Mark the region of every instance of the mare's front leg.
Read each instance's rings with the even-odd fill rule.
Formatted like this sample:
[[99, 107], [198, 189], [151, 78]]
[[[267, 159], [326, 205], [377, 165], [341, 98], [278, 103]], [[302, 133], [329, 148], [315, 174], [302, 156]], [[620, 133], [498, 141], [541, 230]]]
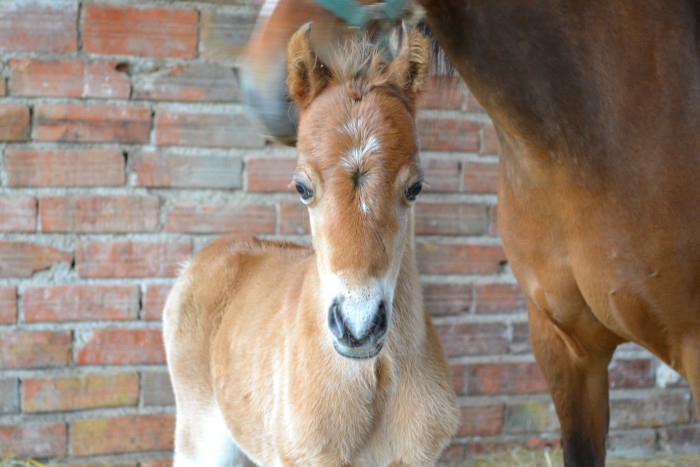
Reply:
[[[565, 467], [603, 467], [605, 463], [605, 444], [609, 421], [609, 404], [608, 373], [607, 369], [615, 347], [608, 344], [609, 331], [596, 322], [594, 327], [601, 327], [593, 332], [590, 328], [576, 334], [566, 332], [553, 321], [549, 314], [530, 302], [528, 308], [530, 336], [535, 357], [549, 387], [560, 423]], [[601, 337], [599, 342], [587, 342], [591, 336], [597, 334]], [[585, 325], [592, 325], [589, 320]]]

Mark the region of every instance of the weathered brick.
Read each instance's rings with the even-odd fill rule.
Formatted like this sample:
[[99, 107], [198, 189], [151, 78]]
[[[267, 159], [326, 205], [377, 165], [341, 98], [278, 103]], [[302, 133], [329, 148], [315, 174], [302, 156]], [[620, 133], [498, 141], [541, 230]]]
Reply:
[[499, 269], [501, 264], [507, 260], [500, 245], [445, 244], [433, 242], [420, 242], [415, 245], [419, 268], [422, 274], [495, 274]]
[[460, 364], [451, 364], [450, 367], [450, 371], [452, 382], [453, 387], [455, 392], [457, 396], [465, 395], [465, 369], [464, 365]]
[[497, 163], [485, 162], [466, 162], [464, 165], [463, 191], [471, 193], [488, 193], [493, 194], [497, 193], [498, 187], [499, 168]]
[[640, 429], [642, 430], [619, 431], [613, 431], [607, 434], [607, 451], [609, 458], [613, 458], [618, 454], [623, 456], [631, 452], [635, 452], [640, 457], [646, 455], [651, 456], [658, 450], [657, 435], [655, 429]]
[[423, 294], [425, 307], [432, 316], [465, 314], [471, 311], [473, 296], [473, 288], [472, 284], [459, 284], [451, 283], [445, 284], [423, 283]]
[[59, 331], [55, 332], [43, 331], [16, 331], [0, 332], [0, 369], [50, 368], [67, 366], [71, 358], [71, 332]]
[[460, 323], [458, 324], [436, 325], [435, 328], [440, 336], [445, 354], [449, 357], [456, 357], [472, 355], [486, 355], [505, 354], [508, 348], [507, 327], [504, 323]]
[[240, 13], [228, 13], [215, 10], [207, 10], [202, 12], [201, 22], [202, 26], [201, 37], [203, 57], [210, 60], [220, 60], [229, 61], [236, 60], [249, 40], [254, 27], [258, 12]]
[[700, 424], [693, 424], [695, 425], [683, 426], [672, 426], [663, 428], [660, 430], [660, 439], [662, 446], [673, 451], [677, 451], [683, 449], [689, 450], [695, 453], [698, 445], [698, 440], [700, 440]]
[[34, 187], [57, 186], [108, 186], [123, 185], [125, 181], [124, 165], [124, 157], [120, 151], [96, 149], [88, 150], [28, 150], [6, 149], [5, 161], [9, 186], [16, 187], [27, 186]]
[[464, 110], [466, 102], [466, 88], [461, 79], [457, 76], [429, 76], [426, 80], [423, 95], [419, 98], [418, 105], [420, 109]]
[[522, 323], [514, 323], [513, 326], [512, 337], [510, 349], [510, 353], [517, 354], [531, 353], [531, 345], [529, 337], [529, 326], [527, 322]]
[[461, 168], [462, 162], [453, 158], [448, 159], [429, 156], [423, 160], [422, 164], [425, 174], [425, 179], [429, 186], [425, 189], [427, 193], [446, 192], [459, 192], [461, 186], [462, 176]]
[[134, 91], [134, 97], [140, 99], [160, 100], [222, 102], [237, 102], [239, 98], [239, 83], [233, 67], [212, 63], [191, 63], [189, 64], [179, 64], [149, 72], [132, 74], [132, 80]]
[[155, 125], [156, 143], [162, 146], [188, 146], [221, 147], [256, 148], [263, 147], [265, 143], [262, 131], [248, 113], [218, 112], [192, 112], [168, 111], [164, 110], [156, 113]]
[[88, 53], [119, 55], [151, 56], [156, 57], [195, 57], [197, 44], [197, 29], [198, 15], [194, 9], [168, 8], [143, 8], [113, 5], [101, 5], [87, 2], [83, 7], [83, 47]]
[[76, 363], [80, 365], [119, 365], [142, 364], [161, 364], [165, 363], [164, 349], [160, 330], [148, 329], [101, 329], [97, 330], [80, 332], [76, 337]]
[[507, 433], [535, 433], [559, 430], [559, 426], [553, 404], [549, 401], [528, 401], [526, 402], [519, 402], [512, 404], [508, 404], [505, 413], [505, 420], [503, 432]]
[[200, 204], [187, 203], [174, 205], [166, 215], [165, 230], [171, 232], [204, 233], [223, 233], [270, 234], [275, 233], [276, 219], [276, 211], [274, 206], [262, 205]]
[[78, 0], [54, 0], [50, 1], [32, 0], [24, 1], [8, 1], [0, 2], [0, 50], [22, 52], [73, 52], [77, 50]]
[[11, 142], [25, 141], [29, 139], [30, 133], [30, 114], [28, 106], [19, 104], [0, 104], [0, 142], [6, 141]]
[[136, 183], [141, 186], [154, 187], [202, 188], [242, 188], [242, 161], [239, 157], [219, 156], [195, 156], [154, 152], [138, 152], [131, 158], [131, 168], [136, 175]]
[[70, 262], [73, 256], [55, 248], [47, 246], [24, 242], [0, 241], [0, 277], [29, 277], [35, 272], [41, 270], [50, 268], [53, 264], [61, 262]]
[[143, 405], [147, 407], [152, 406], [173, 406], [175, 402], [173, 391], [169, 375], [167, 371], [148, 371], [142, 373], [142, 391]]
[[137, 286], [123, 285], [61, 285], [57, 286], [31, 286], [26, 289], [23, 296], [24, 318], [25, 322], [56, 322], [94, 320], [98, 321], [113, 320], [125, 320], [136, 319], [139, 311], [139, 290]]
[[94, 105], [70, 104], [46, 104], [36, 106], [34, 137], [38, 141], [75, 142], [90, 142], [136, 144], [143, 144], [148, 142], [151, 123], [151, 111], [145, 107], [129, 106]]
[[443, 451], [438, 461], [438, 465], [460, 465], [465, 458], [466, 454], [464, 445], [460, 444], [453, 440], [451, 444], [446, 447]]
[[46, 232], [97, 232], [118, 233], [152, 231], [158, 230], [159, 220], [160, 204], [157, 196], [91, 196], [69, 195], [67, 196], [52, 196], [40, 198], [39, 207], [41, 218], [41, 231]]
[[192, 252], [191, 244], [187, 242], [161, 242], [119, 241], [110, 242], [80, 241], [76, 249], [76, 271], [81, 278], [96, 277], [174, 277], [180, 267], [180, 263], [188, 257]]
[[533, 362], [520, 362], [516, 363], [500, 363], [478, 364], [468, 365], [468, 393], [473, 395], [492, 394], [542, 393], [547, 391], [547, 386], [537, 365]]
[[467, 100], [466, 109], [468, 112], [479, 113], [487, 113], [483, 107], [476, 97], [470, 91], [467, 95]]
[[5, 96], [6, 94], [6, 80], [4, 76], [4, 66], [1, 62], [0, 65], [0, 96]]
[[260, 159], [249, 159], [245, 164], [246, 189], [250, 192], [292, 192], [291, 184], [296, 166], [296, 158], [262, 158]]
[[24, 378], [22, 386], [22, 407], [24, 412], [31, 413], [81, 410], [107, 407], [134, 406], [138, 403], [139, 391], [139, 379], [137, 373], [104, 374], [96, 373], [73, 376], [50, 378]]
[[651, 358], [645, 358], [643, 359], [635, 359], [627, 360], [615, 359], [608, 368], [609, 378], [609, 384], [611, 388], [648, 388], [654, 386], [654, 370]]
[[461, 437], [470, 436], [493, 436], [501, 433], [503, 426], [505, 404], [495, 404], [493, 405], [471, 405], [461, 407], [461, 421], [457, 436]]
[[33, 196], [19, 195], [14, 196], [4, 196], [0, 197], [0, 232], [32, 232], [36, 230], [36, 217], [37, 213], [36, 200]]
[[480, 152], [483, 154], [498, 154], [500, 150], [500, 145], [497, 134], [496, 130], [493, 124], [489, 122], [485, 122], [482, 127], [481, 138], [481, 145]]
[[690, 409], [692, 401], [689, 394], [669, 393], [659, 393], [652, 396], [648, 394], [637, 396], [627, 396], [623, 398], [612, 398], [610, 402], [610, 429], [634, 428], [646, 428], [685, 423], [690, 422]]
[[308, 209], [304, 204], [297, 200], [290, 202], [279, 202], [279, 217], [278, 234], [288, 234], [305, 235], [310, 233], [310, 227]]
[[161, 415], [140, 415], [120, 417], [77, 420], [71, 423], [71, 439], [70, 454], [74, 456], [87, 456], [105, 454], [113, 454], [148, 451], [162, 451], [172, 449], [174, 430], [174, 415], [169, 414]]
[[64, 456], [66, 452], [67, 429], [64, 423], [50, 423], [22, 421], [19, 425], [0, 425], [0, 457], [4, 458], [19, 457], [17, 458], [34, 457], [40, 458]]
[[86, 62], [78, 60], [48, 60], [26, 59], [13, 59], [9, 61], [11, 89], [11, 94], [15, 96], [49, 96], [95, 98], [129, 98], [130, 92], [130, 83], [127, 75], [117, 70], [119, 62]]
[[143, 298], [142, 309], [142, 319], [150, 321], [157, 320], [161, 320], [165, 303], [169, 293], [173, 285], [172, 283], [157, 283], [153, 284], [147, 284]]
[[0, 379], [0, 414], [7, 414], [18, 413], [20, 410], [19, 395], [19, 380], [16, 378], [8, 378], [6, 379]]
[[488, 227], [487, 206], [478, 204], [417, 202], [415, 209], [415, 232], [419, 235], [460, 235], [465, 236], [486, 234]]
[[527, 300], [520, 290], [518, 286], [514, 284], [479, 284], [475, 286], [476, 304], [476, 313], [521, 313], [527, 311]]
[[0, 324], [12, 324], [16, 322], [17, 318], [17, 293], [15, 287], [7, 286], [0, 286]]
[[428, 117], [418, 114], [417, 123], [418, 137], [421, 149], [425, 150], [442, 151], [476, 152], [480, 148], [479, 123], [458, 117], [441, 116], [443, 117]]

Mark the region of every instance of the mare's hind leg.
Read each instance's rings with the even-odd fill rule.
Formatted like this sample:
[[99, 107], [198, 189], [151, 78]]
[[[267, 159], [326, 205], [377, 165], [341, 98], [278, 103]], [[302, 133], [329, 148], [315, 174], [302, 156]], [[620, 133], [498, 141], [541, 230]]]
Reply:
[[528, 308], [530, 336], [535, 357], [549, 387], [560, 423], [565, 465], [569, 467], [602, 467], [605, 463], [605, 444], [609, 420], [608, 393], [608, 375], [607, 368], [613, 353], [614, 347], [608, 351], [586, 345], [579, 336], [568, 335], [552, 321], [548, 314], [540, 310], [530, 301]]

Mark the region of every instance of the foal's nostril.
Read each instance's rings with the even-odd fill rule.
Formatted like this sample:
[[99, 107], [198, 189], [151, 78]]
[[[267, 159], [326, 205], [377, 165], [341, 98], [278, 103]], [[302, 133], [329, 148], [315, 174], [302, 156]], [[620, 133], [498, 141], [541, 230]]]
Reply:
[[337, 339], [342, 339], [346, 332], [346, 327], [342, 316], [340, 304], [336, 298], [329, 309], [328, 316], [328, 325], [331, 332]]
[[376, 315], [373, 319], [370, 334], [378, 338], [383, 336], [386, 332], [388, 327], [387, 321], [387, 317], [386, 306], [383, 300], [379, 305]]

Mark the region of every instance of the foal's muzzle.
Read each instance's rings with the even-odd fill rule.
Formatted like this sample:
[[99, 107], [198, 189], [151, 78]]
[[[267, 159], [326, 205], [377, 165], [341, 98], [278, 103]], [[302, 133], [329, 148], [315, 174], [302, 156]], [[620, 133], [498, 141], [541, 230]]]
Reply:
[[330, 307], [328, 313], [328, 323], [329, 329], [334, 338], [334, 348], [340, 354], [348, 358], [363, 359], [375, 357], [381, 351], [388, 326], [388, 315], [385, 302], [381, 301], [378, 305], [373, 315], [366, 325], [358, 329], [352, 329], [349, 325], [344, 313], [342, 299], [336, 298]]

